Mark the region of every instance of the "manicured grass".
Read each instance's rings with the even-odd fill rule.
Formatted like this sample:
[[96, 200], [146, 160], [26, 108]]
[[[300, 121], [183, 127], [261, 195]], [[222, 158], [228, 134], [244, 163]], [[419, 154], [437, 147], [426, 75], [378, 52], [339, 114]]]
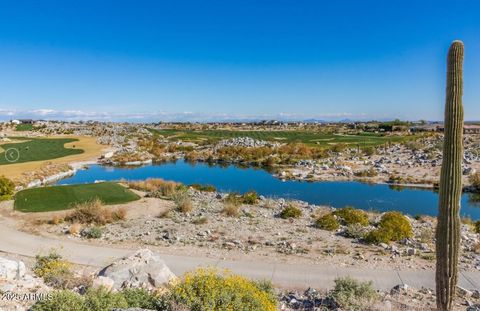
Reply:
[[116, 183], [104, 182], [105, 183], [86, 184], [59, 186], [52, 186], [22, 190], [15, 195], [14, 209], [19, 211], [26, 212], [35, 212], [58, 211], [72, 208], [74, 204], [89, 201], [98, 198], [105, 204], [120, 204], [138, 200], [140, 197], [131, 191]]
[[[56, 139], [48, 138], [13, 138], [22, 141], [18, 143], [8, 143], [0, 145], [1, 149], [0, 158], [0, 165], [16, 163], [22, 163], [34, 161], [47, 160], [59, 158], [71, 155], [81, 154], [85, 150], [72, 148], [65, 148], [64, 144], [74, 142], [79, 140], [71, 138], [54, 138]], [[12, 162], [8, 162], [4, 152], [13, 147], [15, 150], [12, 156], [16, 160], [16, 149], [19, 155], [18, 160]]]
[[401, 142], [413, 137], [395, 136], [386, 136], [381, 134], [367, 133], [356, 135], [342, 135], [309, 131], [246, 131], [224, 130], [207, 130], [203, 131], [166, 129], [162, 130], [149, 129], [155, 134], [162, 135], [172, 140], [178, 140], [198, 142], [207, 140], [216, 141], [239, 137], [250, 137], [259, 140], [274, 141], [287, 143], [298, 142], [304, 143], [308, 145], [326, 147], [341, 143], [354, 145], [359, 144], [362, 146], [367, 145], [380, 145], [386, 142]]
[[17, 124], [15, 130], [18, 131], [30, 131], [34, 129], [33, 125], [31, 124]]

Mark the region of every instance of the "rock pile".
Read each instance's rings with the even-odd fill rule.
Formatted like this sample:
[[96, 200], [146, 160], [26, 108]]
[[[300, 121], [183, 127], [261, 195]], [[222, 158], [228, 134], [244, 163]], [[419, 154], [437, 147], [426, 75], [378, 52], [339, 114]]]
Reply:
[[280, 146], [280, 144], [275, 142], [271, 142], [262, 140], [258, 140], [248, 137], [237, 137], [239, 138], [234, 138], [226, 140], [222, 140], [218, 143], [216, 147], [218, 148], [223, 147], [276, 147]]
[[151, 290], [163, 287], [176, 278], [176, 277], [166, 265], [159, 255], [154, 253], [148, 249], [142, 249], [129, 256], [114, 262], [100, 271], [97, 277], [94, 281], [94, 286], [103, 286], [110, 289], [118, 290], [124, 288], [138, 287]]

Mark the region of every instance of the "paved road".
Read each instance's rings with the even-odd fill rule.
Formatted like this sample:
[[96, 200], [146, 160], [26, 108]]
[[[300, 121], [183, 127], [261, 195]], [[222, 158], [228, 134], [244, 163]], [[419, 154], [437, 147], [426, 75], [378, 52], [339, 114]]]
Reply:
[[[417, 288], [423, 287], [434, 288], [434, 272], [422, 270], [404, 270], [400, 271], [360, 268], [340, 268], [320, 264], [312, 265], [275, 264], [264, 262], [233, 261], [217, 260], [201, 257], [193, 257], [162, 254], [164, 260], [173, 272], [180, 275], [199, 266], [215, 266], [221, 268], [227, 268], [236, 273], [253, 278], [271, 279], [276, 285], [291, 288], [304, 288], [311, 287], [328, 289], [332, 287], [334, 278], [349, 275], [360, 280], [372, 280], [376, 288], [387, 291], [396, 285], [404, 283]], [[133, 250], [110, 247], [101, 247], [90, 244], [71, 241], [64, 241], [32, 235], [18, 231], [0, 222], [0, 251], [27, 256], [34, 256], [39, 253], [55, 248], [73, 263], [98, 267], [102, 267], [117, 258], [130, 254]], [[468, 289], [480, 289], [480, 272], [467, 272], [460, 275], [459, 285]]]

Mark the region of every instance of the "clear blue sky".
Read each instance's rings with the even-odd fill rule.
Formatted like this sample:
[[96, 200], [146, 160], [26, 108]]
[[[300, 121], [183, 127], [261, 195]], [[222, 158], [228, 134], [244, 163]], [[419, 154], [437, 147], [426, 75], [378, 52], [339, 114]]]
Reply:
[[104, 118], [109, 115], [119, 119], [200, 119], [251, 116], [315, 117], [324, 119], [363, 118], [442, 119], [444, 99], [445, 59], [450, 42], [455, 39], [464, 40], [466, 47], [464, 100], [467, 119], [480, 120], [480, 1], [369, 1], [238, 0], [156, 1], [0, 1], [0, 120], [15, 116], [33, 116], [73, 118]]

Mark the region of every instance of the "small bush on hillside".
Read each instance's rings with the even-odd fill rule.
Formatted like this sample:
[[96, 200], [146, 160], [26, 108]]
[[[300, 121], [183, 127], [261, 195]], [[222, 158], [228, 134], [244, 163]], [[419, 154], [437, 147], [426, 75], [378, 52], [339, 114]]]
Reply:
[[204, 216], [205, 217], [200, 217], [195, 219], [191, 221], [191, 223], [196, 225], [200, 225], [208, 223], [208, 218]]
[[68, 288], [72, 285], [74, 276], [73, 272], [71, 271], [71, 267], [70, 263], [63, 259], [61, 255], [52, 250], [50, 253], [44, 256], [40, 255], [36, 255], [36, 263], [34, 267], [34, 273], [39, 277], [43, 278], [46, 284], [55, 288], [59, 288], [63, 289]]
[[57, 225], [63, 222], [64, 220], [64, 218], [63, 217], [58, 215], [54, 215], [50, 221], [49, 220], [49, 224], [56, 225]]
[[265, 287], [265, 284], [260, 284], [249, 280], [240, 276], [228, 273], [221, 274], [212, 269], [199, 269], [185, 275], [182, 281], [171, 289], [171, 298], [173, 302], [187, 307], [193, 310], [228, 311], [226, 310], [245, 311], [276, 311], [276, 303], [275, 296], [269, 291], [272, 287]]
[[332, 151], [335, 152], [343, 152], [347, 147], [347, 145], [342, 143], [338, 143], [334, 145], [331, 148]]
[[183, 213], [188, 213], [192, 211], [193, 209], [193, 204], [191, 199], [188, 195], [187, 193], [183, 192], [181, 193], [177, 193], [174, 198], [175, 203], [178, 211], [182, 212]]
[[347, 206], [347, 207], [341, 209], [335, 210], [334, 214], [342, 219], [345, 225], [356, 224], [367, 226], [369, 223], [368, 215], [362, 210]]
[[10, 200], [12, 197], [14, 193], [15, 187], [14, 183], [9, 179], [3, 176], [0, 176], [0, 201], [6, 200]]
[[348, 225], [343, 233], [345, 237], [357, 239], [364, 238], [367, 233], [368, 229], [365, 227], [359, 224], [350, 224], [352, 225]]
[[225, 202], [224, 205], [224, 209], [223, 207], [222, 213], [230, 217], [238, 217], [240, 212], [240, 208], [239, 205], [237, 205], [231, 202]]
[[354, 175], [357, 177], [374, 177], [378, 175], [378, 173], [375, 169], [371, 168], [369, 169], [355, 172]]
[[30, 311], [87, 311], [84, 304], [84, 298], [78, 294], [71, 291], [65, 290], [58, 291], [52, 291], [50, 299], [41, 300], [36, 303], [31, 307]]
[[157, 296], [153, 295], [144, 289], [140, 288], [132, 288], [130, 289], [123, 289], [122, 293], [127, 303], [129, 308], [135, 308], [150, 309], [155, 310], [157, 305]]
[[469, 180], [473, 188], [478, 191], [480, 190], [480, 173], [476, 172], [478, 173], [471, 174], [469, 177]]
[[129, 183], [129, 187], [136, 190], [145, 191], [149, 192], [149, 196], [154, 197], [166, 197], [170, 198], [174, 196], [179, 189], [180, 189], [182, 184], [171, 181], [166, 181], [162, 179], [146, 179], [148, 180], [133, 182]]
[[315, 225], [317, 228], [329, 231], [334, 231], [338, 229], [340, 225], [334, 214], [330, 213], [329, 213], [320, 217], [315, 221]]
[[330, 293], [331, 297], [336, 301], [343, 310], [360, 311], [367, 310], [378, 301], [380, 297], [373, 287], [371, 282], [360, 282], [347, 276], [346, 278], [339, 278], [335, 280], [335, 287]]
[[246, 204], [251, 205], [257, 204], [259, 199], [258, 194], [254, 191], [250, 191], [246, 193], [242, 196], [242, 203]]
[[362, 148], [362, 152], [367, 156], [370, 156], [375, 154], [376, 153], [376, 149], [372, 146], [367, 146]]
[[97, 198], [90, 201], [79, 203], [74, 206], [73, 211], [68, 214], [65, 218], [68, 221], [75, 223], [104, 225], [113, 221], [113, 215], [112, 210], [104, 206], [102, 202]]
[[[109, 311], [115, 309], [134, 308], [138, 308], [156, 310], [167, 310], [171, 311], [178, 310], [173, 303], [170, 305], [174, 308], [170, 308], [169, 298], [166, 294], [163, 300], [161, 296], [150, 293], [143, 289], [125, 289], [120, 292], [115, 293], [107, 290], [103, 287], [96, 289], [89, 289], [86, 294], [82, 296], [72, 291], [64, 290], [52, 291], [50, 299], [41, 300], [32, 306], [31, 310], [35, 311]], [[162, 299], [164, 304], [162, 307]]]
[[233, 193], [230, 193], [223, 199], [224, 203], [229, 203], [237, 206], [242, 204], [242, 200], [241, 196], [237, 193], [235, 192], [231, 192]]
[[112, 220], [114, 221], [118, 221], [125, 220], [127, 215], [127, 210], [123, 207], [121, 207], [112, 211]]
[[95, 226], [89, 229], [85, 232], [85, 236], [90, 239], [97, 239], [101, 238], [103, 233], [101, 228], [97, 226]]
[[477, 220], [474, 224], [474, 230], [476, 233], [480, 233], [480, 219], [478, 222]]
[[82, 228], [82, 225], [78, 223], [74, 223], [69, 226], [68, 233], [72, 235], [77, 235], [81, 232]]
[[89, 289], [85, 295], [85, 304], [86, 310], [105, 311], [110, 311], [115, 308], [128, 308], [129, 306], [127, 301], [121, 292], [117, 293], [112, 292], [102, 287], [96, 289]]
[[215, 192], [217, 191], [215, 186], [211, 185], [192, 184], [191, 184], [189, 187], [191, 187], [199, 191], [210, 192]]
[[376, 229], [372, 231], [366, 235], [365, 240], [368, 243], [388, 243], [392, 241], [397, 241], [401, 240], [405, 238], [409, 238], [413, 236], [413, 230], [411, 225], [407, 218], [399, 212], [386, 212], [382, 217]]
[[302, 216], [302, 211], [297, 207], [293, 204], [290, 204], [282, 210], [279, 215], [280, 218], [285, 219], [294, 218], [298, 218]]

